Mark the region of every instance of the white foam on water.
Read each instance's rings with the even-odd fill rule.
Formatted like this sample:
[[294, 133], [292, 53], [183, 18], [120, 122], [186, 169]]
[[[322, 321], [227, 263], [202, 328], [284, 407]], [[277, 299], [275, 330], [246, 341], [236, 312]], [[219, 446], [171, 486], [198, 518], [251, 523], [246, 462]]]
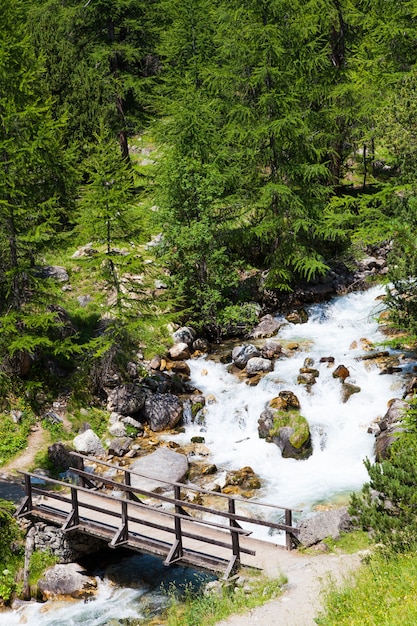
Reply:
[[[213, 395], [216, 401], [207, 405], [206, 422], [204, 428], [195, 424], [188, 424], [183, 440], [189, 440], [191, 436], [202, 434], [211, 453], [209, 460], [221, 469], [236, 469], [249, 465], [261, 478], [264, 486], [261, 499], [279, 505], [307, 510], [317, 504], [360, 489], [368, 477], [363, 462], [366, 457], [373, 459], [374, 436], [366, 432], [372, 421], [386, 412], [388, 400], [399, 395], [398, 375], [382, 375], [376, 365], [356, 358], [364, 353], [360, 341], [363, 337], [375, 343], [383, 340], [374, 316], [382, 304], [374, 299], [383, 292], [383, 288], [373, 288], [367, 291], [338, 298], [328, 304], [310, 307], [308, 323], [298, 325], [285, 323], [275, 338], [284, 342], [299, 342], [300, 347], [291, 358], [281, 357], [276, 361], [274, 371], [265, 376], [256, 387], [250, 387], [227, 371], [227, 366], [201, 357], [190, 361], [192, 383], [206, 395]], [[313, 455], [307, 460], [283, 459], [277, 445], [258, 438], [258, 419], [267, 403], [282, 390], [292, 390], [301, 402], [301, 413], [308, 420], [313, 439]], [[341, 380], [333, 378], [332, 373], [339, 364], [345, 365], [351, 374], [347, 381], [360, 387], [361, 391], [351, 396], [347, 402], [342, 403]], [[312, 358], [320, 374], [310, 392], [303, 386], [297, 384], [297, 377], [306, 357]], [[334, 356], [334, 364], [319, 363], [321, 357]]]

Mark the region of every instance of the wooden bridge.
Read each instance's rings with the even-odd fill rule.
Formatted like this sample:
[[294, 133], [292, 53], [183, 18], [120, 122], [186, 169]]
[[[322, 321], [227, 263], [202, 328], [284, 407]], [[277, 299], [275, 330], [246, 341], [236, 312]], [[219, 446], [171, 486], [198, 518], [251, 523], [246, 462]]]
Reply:
[[[256, 566], [256, 540], [248, 538], [252, 531], [240, 524], [262, 526], [285, 532], [285, 548], [291, 549], [298, 535], [298, 531], [292, 524], [292, 509], [263, 503], [254, 503], [239, 497], [208, 491], [192, 485], [160, 480], [89, 456], [73, 453], [79, 460], [81, 468], [70, 468], [78, 478], [77, 484], [47, 479], [55, 490], [40, 488], [38, 475], [22, 471], [25, 479], [25, 497], [16, 513], [17, 517], [28, 517], [60, 526], [65, 533], [77, 531], [106, 541], [111, 548], [123, 547], [164, 558], [164, 565], [180, 564], [211, 572], [222, 573], [226, 579], [242, 565]], [[132, 476], [161, 481], [162, 493], [150, 492], [132, 485]], [[209, 507], [198, 503], [198, 494], [203, 494], [220, 503], [215, 507]], [[244, 504], [262, 512], [256, 517], [237, 512]], [[270, 509], [278, 521], [271, 522], [261, 518]], [[92, 469], [91, 464], [105, 468], [107, 476]], [[114, 474], [113, 478], [108, 477], [109, 470]]]

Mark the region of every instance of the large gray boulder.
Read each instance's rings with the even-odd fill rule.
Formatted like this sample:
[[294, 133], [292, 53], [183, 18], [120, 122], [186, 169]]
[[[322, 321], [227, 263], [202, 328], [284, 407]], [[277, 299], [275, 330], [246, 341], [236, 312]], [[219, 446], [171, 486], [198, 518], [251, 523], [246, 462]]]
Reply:
[[151, 492], [162, 491], [169, 487], [164, 481], [171, 482], [183, 482], [188, 472], [189, 467], [187, 457], [183, 454], [178, 453], [166, 447], [160, 447], [154, 452], [150, 454], [139, 458], [131, 464], [130, 469], [142, 475], [131, 474], [131, 482], [132, 486]]
[[100, 439], [92, 429], [88, 429], [75, 437], [73, 441], [73, 445], [76, 451], [83, 454], [89, 455], [100, 456], [105, 454], [105, 450], [102, 443]]
[[316, 544], [328, 537], [335, 539], [339, 538], [341, 532], [348, 532], [352, 527], [352, 523], [346, 507], [321, 512], [311, 516], [301, 521], [298, 526], [300, 532], [298, 539], [303, 546], [308, 547]]
[[232, 359], [235, 365], [240, 369], [244, 369], [249, 359], [256, 357], [260, 357], [261, 354], [259, 350], [255, 345], [251, 344], [247, 344], [243, 345], [237, 346], [232, 350]]
[[280, 393], [278, 397], [272, 399], [265, 407], [258, 420], [258, 431], [259, 437], [275, 444], [280, 448], [283, 458], [291, 458], [303, 460], [309, 457], [313, 452], [311, 440], [311, 435], [308, 423], [305, 417], [300, 414], [299, 407], [299, 403], [297, 397], [291, 392], [284, 391]]
[[183, 405], [176, 395], [168, 394], [159, 394], [158, 393], [147, 398], [143, 411], [143, 417], [147, 420], [152, 431], [157, 432], [174, 428], [178, 424], [182, 417], [183, 413]]
[[146, 391], [138, 385], [134, 383], [128, 383], [117, 387], [108, 394], [107, 403], [107, 409], [111, 412], [116, 412], [122, 415], [133, 415], [139, 412], [144, 405], [146, 398]]
[[38, 588], [44, 600], [56, 597], [87, 598], [95, 593], [97, 586], [97, 582], [94, 578], [87, 575], [87, 571], [77, 563], [71, 563], [67, 564], [59, 564], [52, 567], [47, 570], [38, 582]]

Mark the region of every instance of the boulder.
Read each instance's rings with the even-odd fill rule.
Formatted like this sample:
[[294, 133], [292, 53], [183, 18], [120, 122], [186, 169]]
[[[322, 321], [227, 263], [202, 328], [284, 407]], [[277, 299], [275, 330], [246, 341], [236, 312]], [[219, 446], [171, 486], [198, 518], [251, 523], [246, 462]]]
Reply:
[[189, 347], [185, 342], [177, 343], [169, 349], [169, 354], [170, 358], [174, 361], [181, 361], [189, 359], [191, 355]]
[[78, 435], [74, 438], [73, 443], [75, 450], [80, 453], [88, 455], [100, 456], [105, 454], [105, 450], [101, 442], [100, 438], [96, 435], [92, 429], [88, 429], [82, 433]]
[[258, 423], [258, 433], [261, 438], [264, 438], [274, 443], [279, 447], [284, 458], [305, 459], [309, 457], [312, 453], [311, 435], [307, 420], [302, 416], [297, 408], [288, 407], [285, 402], [285, 398], [279, 397], [271, 400], [261, 414]]
[[60, 282], [68, 282], [69, 278], [67, 270], [63, 267], [59, 266], [46, 265], [37, 269], [37, 275], [41, 278], [47, 279], [51, 278]]
[[260, 352], [257, 347], [252, 344], [247, 344], [241, 345], [235, 347], [232, 352], [232, 359], [235, 365], [240, 369], [244, 369], [249, 359], [256, 357], [260, 357]]
[[352, 527], [352, 523], [346, 507], [322, 512], [313, 515], [301, 521], [298, 525], [300, 532], [298, 539], [303, 546], [308, 547], [316, 544], [328, 537], [335, 539], [339, 538], [341, 532], [348, 532]]
[[254, 357], [249, 359], [246, 365], [246, 372], [248, 377], [254, 376], [260, 373], [265, 373], [273, 371], [274, 365], [271, 360], [259, 357]]
[[143, 411], [143, 415], [150, 427], [152, 431], [157, 432], [174, 428], [182, 418], [183, 412], [183, 407], [181, 402], [176, 395], [168, 394], [161, 394], [157, 393], [147, 398]]
[[195, 331], [191, 327], [184, 326], [175, 331], [172, 336], [174, 341], [176, 344], [181, 343], [185, 343], [190, 348], [191, 348], [196, 337]]
[[144, 405], [147, 395], [145, 390], [140, 386], [134, 383], [130, 383], [118, 386], [108, 394], [107, 403], [107, 409], [111, 412], [116, 412], [122, 415], [133, 415], [139, 412]]
[[268, 314], [263, 316], [257, 326], [249, 333], [248, 337], [251, 339], [269, 338], [277, 334], [281, 325], [272, 315]]
[[48, 447], [48, 456], [49, 460], [55, 469], [61, 472], [67, 471], [70, 467], [81, 468], [83, 462], [77, 457], [76, 457], [71, 454], [72, 450], [70, 447], [61, 442], [57, 442]]
[[208, 341], [202, 338], [198, 338], [193, 342], [192, 347], [193, 352], [208, 353], [210, 349], [210, 347]]
[[59, 597], [86, 598], [94, 594], [97, 587], [97, 581], [92, 577], [88, 575], [86, 569], [76, 563], [69, 563], [67, 564], [58, 564], [48, 569], [43, 575], [38, 582], [38, 588], [42, 596], [43, 600]]
[[131, 464], [130, 469], [142, 475], [140, 476], [132, 472], [131, 479], [132, 486], [148, 491], [154, 492], [163, 490], [168, 486], [162, 481], [173, 482], [183, 482], [188, 472], [189, 467], [187, 457], [183, 454], [178, 453], [166, 447], [160, 447], [156, 451], [151, 453], [136, 460]]
[[376, 461], [380, 462], [389, 457], [389, 451], [392, 444], [398, 436], [404, 429], [403, 421], [404, 413], [409, 407], [409, 405], [405, 400], [399, 399], [395, 399], [390, 402], [388, 410], [379, 424], [380, 430], [376, 435], [375, 446], [375, 453]]

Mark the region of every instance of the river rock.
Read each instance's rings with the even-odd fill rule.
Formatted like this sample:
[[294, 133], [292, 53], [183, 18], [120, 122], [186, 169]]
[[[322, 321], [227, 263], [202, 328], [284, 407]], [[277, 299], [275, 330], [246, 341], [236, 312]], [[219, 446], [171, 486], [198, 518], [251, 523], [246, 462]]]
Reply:
[[256, 375], [260, 373], [265, 373], [273, 371], [274, 367], [273, 363], [271, 360], [259, 357], [254, 357], [249, 359], [246, 365], [246, 370], [247, 376], [251, 377]]
[[158, 393], [147, 398], [143, 411], [143, 415], [150, 427], [152, 431], [157, 432], [174, 428], [179, 422], [183, 415], [183, 407], [181, 402], [176, 395], [168, 394], [159, 394]]
[[97, 583], [95, 579], [87, 574], [86, 569], [76, 563], [70, 563], [68, 564], [58, 564], [48, 569], [40, 579], [38, 583], [38, 588], [42, 596], [43, 600], [59, 597], [86, 598], [94, 594], [97, 587]]
[[274, 443], [279, 447], [284, 458], [305, 459], [309, 457], [312, 453], [311, 435], [307, 420], [301, 415], [297, 409], [291, 408], [273, 408], [277, 406], [282, 407], [282, 398], [277, 397], [271, 400], [261, 414], [258, 423], [258, 433], [261, 438], [265, 438]]
[[188, 472], [189, 466], [187, 458], [184, 454], [178, 453], [166, 447], [160, 447], [156, 451], [151, 453], [136, 460], [131, 464], [130, 469], [145, 476], [139, 476], [135, 473], [131, 474], [131, 482], [133, 486], [144, 490], [153, 492], [166, 490], [167, 486], [163, 481], [172, 482], [183, 482]]
[[187, 344], [188, 347], [191, 348], [196, 337], [195, 331], [191, 328], [187, 326], [184, 326], [175, 331], [172, 336], [174, 341], [176, 344], [183, 343]]
[[192, 347], [193, 352], [198, 352], [202, 354], [207, 353], [209, 352], [210, 348], [209, 343], [206, 339], [202, 338], [198, 338], [193, 342]]
[[401, 399], [395, 399], [390, 402], [388, 410], [379, 424], [380, 432], [376, 434], [375, 447], [375, 455], [377, 463], [389, 458], [389, 451], [392, 444], [398, 436], [404, 429], [403, 420], [405, 411], [409, 408], [409, 404], [405, 401]]
[[88, 455], [100, 456], [105, 454], [105, 450], [101, 441], [91, 428], [78, 435], [74, 438], [73, 443], [75, 450], [80, 453]]
[[243, 344], [235, 347], [232, 352], [232, 359], [235, 365], [240, 369], [244, 369], [247, 363], [251, 358], [260, 357], [260, 352], [258, 348], [252, 344]]
[[268, 314], [263, 316], [257, 326], [250, 332], [248, 336], [250, 339], [254, 339], [269, 338], [277, 334], [281, 325], [272, 315]]
[[186, 342], [177, 343], [169, 349], [169, 354], [170, 358], [174, 361], [181, 361], [189, 359], [191, 355], [189, 347]]
[[333, 378], [338, 378], [342, 380], [343, 383], [347, 377], [348, 378], [350, 374], [348, 368], [343, 365], [338, 365], [332, 374]]
[[305, 309], [297, 309], [287, 314], [285, 319], [289, 322], [295, 324], [302, 324], [307, 322], [308, 320], [308, 315]]
[[348, 532], [352, 527], [352, 522], [346, 507], [322, 512], [313, 515], [301, 521], [298, 526], [300, 532], [298, 539], [303, 546], [308, 547], [316, 544], [328, 537], [335, 539], [339, 538], [341, 532]]
[[140, 386], [134, 383], [128, 383], [117, 387], [110, 392], [107, 399], [107, 409], [111, 412], [116, 412], [122, 415], [134, 415], [140, 411], [144, 405], [146, 397], [146, 391]]
[[362, 390], [359, 386], [349, 383], [343, 382], [342, 387], [342, 403], [346, 403], [353, 394], [358, 393]]

